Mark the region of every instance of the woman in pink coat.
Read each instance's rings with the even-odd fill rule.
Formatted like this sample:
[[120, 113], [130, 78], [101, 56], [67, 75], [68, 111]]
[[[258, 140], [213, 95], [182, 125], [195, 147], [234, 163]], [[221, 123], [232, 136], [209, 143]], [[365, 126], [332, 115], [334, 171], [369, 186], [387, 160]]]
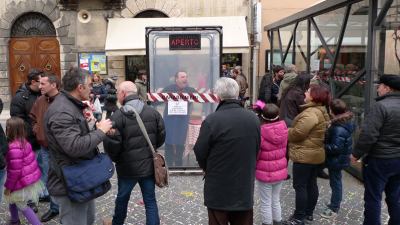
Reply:
[[288, 137], [288, 130], [284, 121], [279, 119], [279, 108], [274, 104], [269, 104], [263, 105], [262, 102], [259, 106], [262, 110], [259, 115], [262, 122], [261, 129], [261, 144], [256, 166], [256, 180], [257, 178], [261, 199], [262, 225], [277, 225], [282, 223], [280, 199], [280, 193], [283, 181], [287, 176], [288, 172], [287, 170], [286, 149]]
[[23, 119], [16, 117], [12, 117], [6, 121], [6, 132], [9, 142], [9, 148], [6, 156], [7, 170], [7, 174], [4, 193], [5, 199], [9, 204], [9, 208], [11, 220], [10, 224], [16, 225], [21, 223], [20, 222], [18, 214], [18, 210], [22, 212], [30, 224], [35, 225], [39, 225], [41, 224], [35, 213], [33, 211], [27, 204], [28, 200], [38, 202], [39, 195], [43, 189], [43, 185], [40, 181], [41, 173], [34, 153], [30, 144], [26, 139], [26, 134]]

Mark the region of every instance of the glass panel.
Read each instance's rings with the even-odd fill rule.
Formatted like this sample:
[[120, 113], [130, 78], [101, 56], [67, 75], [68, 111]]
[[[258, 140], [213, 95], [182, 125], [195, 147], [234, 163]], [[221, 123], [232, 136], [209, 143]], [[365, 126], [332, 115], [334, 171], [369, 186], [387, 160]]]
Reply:
[[400, 67], [400, 0], [394, 0], [389, 10], [382, 23], [381, 27], [377, 28], [376, 39], [377, 40], [376, 45], [377, 48], [375, 52], [375, 66], [374, 70], [376, 75], [386, 73], [396, 74], [400, 74], [399, 65]]
[[[356, 127], [355, 133], [354, 131], [353, 133], [353, 144], [357, 143], [360, 132], [361, 125], [364, 119], [364, 96], [363, 98], [365, 91], [364, 82], [365, 78], [363, 76], [359, 81], [354, 84], [345, 94], [340, 97], [343, 101], [345, 101], [350, 111], [352, 111], [354, 115], [354, 120]], [[361, 163], [357, 162], [356, 163], [352, 163], [352, 169], [355, 169], [357, 172], [361, 172]]]
[[[340, 47], [338, 59], [336, 65], [334, 72], [333, 80], [335, 91], [335, 93], [339, 93], [343, 88], [347, 86], [350, 81], [354, 79], [357, 73], [364, 68], [367, 49], [368, 33], [368, 15], [364, 8], [368, 9], [369, 4], [367, 0], [365, 0], [352, 6], [346, 27], [342, 43]], [[360, 13], [364, 11], [364, 14]]]
[[274, 31], [273, 34], [273, 53], [274, 51], [273, 58], [273, 65], [280, 65], [282, 64], [281, 51], [279, 41], [280, 38], [279, 33], [278, 31]]
[[[332, 65], [332, 63], [330, 59], [327, 55], [325, 48], [323, 46], [321, 41], [318, 36], [316, 31], [312, 25], [311, 24], [310, 33], [311, 36], [310, 39], [310, 72], [315, 75], [318, 75], [321, 80], [327, 81], [329, 77], [329, 71]], [[330, 49], [330, 50], [333, 54], [334, 50], [334, 46], [333, 45]]]
[[298, 72], [303, 72], [307, 70], [307, 59], [306, 61], [307, 55], [307, 21], [305, 20], [306, 21], [299, 22], [298, 26], [296, 30], [295, 46], [295, 60], [296, 60], [295, 64], [297, 68]]
[[[282, 43], [282, 49], [284, 55], [287, 49], [293, 33], [293, 30], [295, 26], [295, 24], [294, 24], [283, 27], [279, 29]], [[293, 64], [292, 57], [293, 59], [293, 44], [291, 44], [286, 58], [284, 62], [284, 64]]]
[[333, 11], [314, 17], [314, 21], [315, 21], [325, 41], [329, 47], [331, 47], [336, 46], [337, 43], [339, 38], [341, 26], [342, 26], [345, 12], [346, 7], [345, 9], [344, 7]]

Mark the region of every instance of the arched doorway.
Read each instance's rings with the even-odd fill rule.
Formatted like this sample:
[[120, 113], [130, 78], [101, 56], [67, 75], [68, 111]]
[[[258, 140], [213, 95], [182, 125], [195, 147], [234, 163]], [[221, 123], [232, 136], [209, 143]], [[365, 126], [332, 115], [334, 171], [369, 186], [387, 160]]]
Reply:
[[48, 72], [52, 72], [60, 77], [60, 50], [59, 43], [56, 37], [56, 31], [54, 26], [50, 20], [41, 13], [29, 12], [19, 17], [14, 23], [11, 28], [11, 38], [9, 44], [9, 61], [10, 87], [11, 95], [14, 96], [16, 91], [26, 80], [28, 72], [32, 68], [38, 68]]

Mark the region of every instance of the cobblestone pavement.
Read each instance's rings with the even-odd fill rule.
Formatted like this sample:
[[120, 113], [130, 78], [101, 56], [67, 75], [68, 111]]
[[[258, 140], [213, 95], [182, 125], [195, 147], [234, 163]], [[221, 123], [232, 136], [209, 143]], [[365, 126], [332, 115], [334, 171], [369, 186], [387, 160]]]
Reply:
[[[157, 198], [162, 225], [204, 225], [208, 223], [206, 209], [203, 204], [203, 183], [202, 176], [198, 175], [175, 175], [170, 177], [170, 187], [163, 189], [156, 188]], [[318, 179], [318, 183], [320, 194], [317, 206], [314, 215], [314, 225], [358, 225], [362, 224], [363, 218], [363, 188], [362, 183], [347, 173], [343, 171], [343, 179], [344, 189], [342, 205], [336, 221], [332, 221], [321, 218], [319, 215], [322, 211], [326, 202], [329, 202], [330, 196], [330, 189], [328, 180]], [[132, 193], [129, 205], [128, 214], [125, 224], [140, 225], [145, 224], [145, 214], [139, 187], [137, 185]], [[96, 220], [95, 224], [102, 224], [101, 218], [112, 216], [114, 208], [114, 202], [117, 191], [116, 176], [112, 178], [113, 187], [111, 191], [96, 200]], [[292, 187], [292, 180], [285, 181], [281, 194], [282, 215], [284, 219], [288, 218], [294, 211], [294, 191]], [[259, 212], [260, 199], [256, 185], [255, 195], [254, 218], [254, 224], [261, 225], [261, 217]], [[5, 224], [9, 217], [8, 208], [5, 203], [0, 203], [0, 225]], [[386, 205], [382, 202], [383, 207], [382, 214], [382, 220], [383, 224], [387, 224], [388, 219]], [[39, 216], [47, 211], [48, 203], [39, 203]], [[8, 118], [9, 111], [0, 114], [0, 122], [5, 128], [5, 119]], [[59, 216], [45, 224], [54, 225], [59, 224]]]
[[[170, 225], [175, 225], [179, 224], [188, 225], [194, 225], [207, 224], [207, 214], [206, 209], [203, 205], [203, 185], [202, 176], [194, 175], [175, 175], [170, 177], [170, 187], [166, 189], [157, 189], [157, 197], [161, 220], [161, 224]], [[320, 188], [320, 196], [317, 207], [314, 214], [315, 220], [313, 224], [320, 225], [355, 225], [362, 224], [363, 216], [363, 203], [362, 199], [363, 193], [363, 188], [361, 182], [344, 172], [344, 192], [342, 208], [336, 221], [336, 223], [322, 218], [318, 215], [323, 209], [325, 202], [329, 202], [330, 192], [329, 184], [327, 180], [318, 179], [318, 183]], [[145, 224], [144, 206], [141, 202], [140, 188], [136, 186], [131, 196], [126, 224]], [[113, 211], [114, 202], [117, 191], [115, 176], [112, 180], [113, 186], [112, 190], [104, 196], [97, 199], [96, 203], [97, 211], [97, 215], [96, 224], [102, 224], [101, 218], [111, 216]], [[292, 180], [285, 181], [281, 194], [283, 218], [288, 218], [293, 211], [294, 205], [294, 191], [292, 187]], [[260, 199], [256, 189], [255, 195], [254, 220], [254, 224], [261, 224], [261, 218], [259, 212]], [[8, 211], [6, 206], [3, 202], [0, 206], [0, 224], [5, 224], [8, 218]], [[39, 215], [42, 215], [47, 209], [47, 203], [39, 203]], [[387, 211], [385, 207], [383, 210], [383, 222], [387, 225]], [[58, 224], [57, 218], [45, 224], [53, 225]]]

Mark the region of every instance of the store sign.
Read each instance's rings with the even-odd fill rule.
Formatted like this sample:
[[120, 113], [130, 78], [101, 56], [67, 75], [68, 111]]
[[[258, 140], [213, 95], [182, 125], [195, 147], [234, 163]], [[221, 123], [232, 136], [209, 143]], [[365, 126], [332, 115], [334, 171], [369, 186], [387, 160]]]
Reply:
[[172, 50], [200, 50], [201, 48], [201, 35], [199, 34], [170, 34], [169, 37], [169, 49]]

